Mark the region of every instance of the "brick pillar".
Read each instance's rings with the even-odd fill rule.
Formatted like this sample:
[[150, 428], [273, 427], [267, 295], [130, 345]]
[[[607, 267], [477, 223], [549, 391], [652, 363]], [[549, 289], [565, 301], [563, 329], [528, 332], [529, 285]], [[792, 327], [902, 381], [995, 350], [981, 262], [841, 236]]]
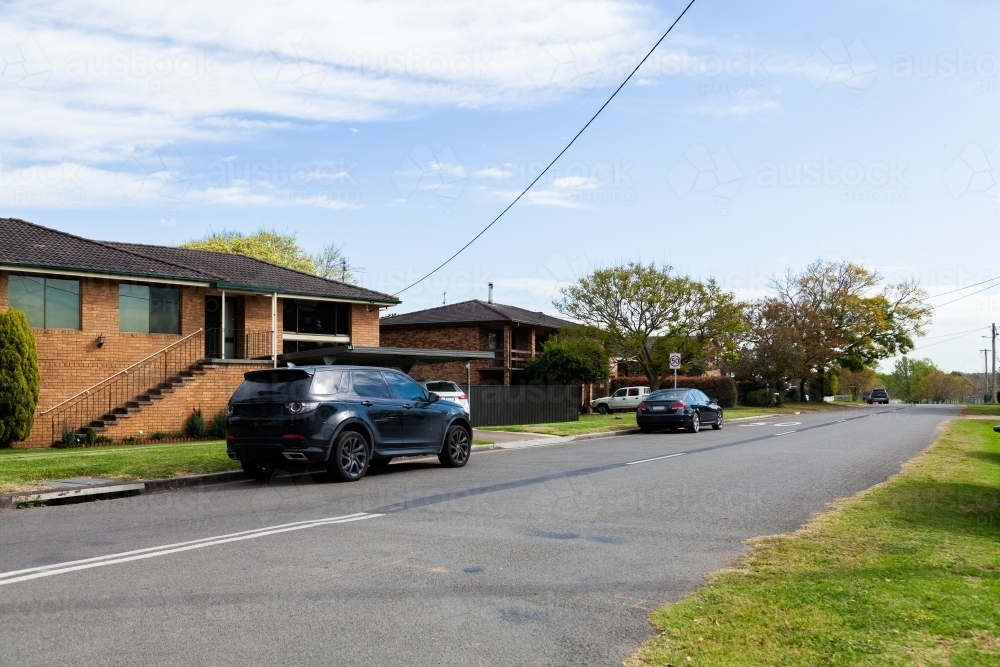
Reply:
[[536, 355], [536, 333], [533, 327], [530, 331], [530, 358], [534, 359]]
[[512, 345], [511, 336], [511, 327], [507, 324], [504, 328], [504, 358], [503, 385], [511, 385], [511, 349]]

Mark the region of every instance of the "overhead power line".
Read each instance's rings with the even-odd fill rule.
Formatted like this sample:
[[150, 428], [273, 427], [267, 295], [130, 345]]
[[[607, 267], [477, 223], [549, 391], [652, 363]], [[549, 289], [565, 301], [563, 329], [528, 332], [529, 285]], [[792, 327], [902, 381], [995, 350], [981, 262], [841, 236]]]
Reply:
[[944, 303], [935, 305], [934, 308], [939, 308], [951, 304], [969, 297], [982, 292], [992, 289], [998, 286], [991, 284], [986, 287], [964, 295], [955, 299], [948, 301]]
[[469, 241], [451, 256], [432, 270], [417, 280], [397, 292], [392, 296], [397, 296], [422, 282], [448, 264], [475, 242], [487, 231], [530, 190], [555, 163], [574, 143], [613, 99], [670, 33], [696, 0], [691, 0], [688, 4], [632, 71], [580, 130], [568, 143], [528, 185], [513, 201], [509, 204], [487, 225]]
[[946, 343], [951, 342], [960, 338], [975, 334], [976, 333], [981, 331], [986, 327], [980, 327], [972, 331], [956, 335], [954, 337], [932, 343], [918, 347], [914, 348], [914, 350], [920, 350], [933, 346]]
[[945, 292], [929, 297], [930, 299], [934, 299], [957, 292], [963, 291], [979, 285], [1000, 280], [1000, 277], [994, 277], [989, 279], [963, 287], [955, 289]]

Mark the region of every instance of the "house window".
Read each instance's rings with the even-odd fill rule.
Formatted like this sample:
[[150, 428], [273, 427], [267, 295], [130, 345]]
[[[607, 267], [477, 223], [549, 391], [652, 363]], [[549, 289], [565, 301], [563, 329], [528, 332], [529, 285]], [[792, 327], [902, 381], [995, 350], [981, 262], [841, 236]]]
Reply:
[[8, 298], [10, 307], [25, 312], [30, 325], [35, 328], [58, 329], [80, 329], [81, 319], [80, 284], [79, 280], [47, 277], [21, 274], [10, 274], [8, 282]]
[[180, 334], [180, 289], [176, 287], [153, 286], [125, 283], [119, 283], [119, 330], [123, 332]]
[[346, 336], [350, 335], [350, 304], [322, 301], [311, 301], [283, 299], [283, 332], [316, 335], [339, 335]]

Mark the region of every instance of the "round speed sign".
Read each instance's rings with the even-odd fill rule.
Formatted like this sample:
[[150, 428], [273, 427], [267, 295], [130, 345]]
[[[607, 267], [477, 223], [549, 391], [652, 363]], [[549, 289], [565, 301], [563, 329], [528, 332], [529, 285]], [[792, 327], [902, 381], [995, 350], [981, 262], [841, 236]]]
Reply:
[[681, 357], [680, 353], [671, 353], [669, 357], [669, 365], [671, 369], [679, 369], [681, 366]]

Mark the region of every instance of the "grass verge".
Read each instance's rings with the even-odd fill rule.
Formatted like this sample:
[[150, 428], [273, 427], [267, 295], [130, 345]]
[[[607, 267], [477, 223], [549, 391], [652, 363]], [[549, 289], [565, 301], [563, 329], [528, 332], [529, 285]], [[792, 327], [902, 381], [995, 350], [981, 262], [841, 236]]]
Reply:
[[[571, 422], [485, 427], [477, 427], [477, 430], [536, 433], [555, 436], [569, 436], [636, 428], [635, 412], [618, 412], [620, 413], [602, 415], [590, 414], [581, 415], [579, 421]], [[724, 409], [725, 418], [729, 419], [780, 414], [792, 414], [796, 412], [809, 412], [821, 410], [843, 409], [842, 405], [832, 406], [825, 404], [804, 405], [800, 404], [789, 404], [779, 408], [752, 408], [740, 406]]]
[[752, 552], [735, 567], [712, 575], [705, 586], [686, 599], [651, 614], [651, 621], [662, 633], [644, 644], [625, 664], [631, 667], [642, 665], [1000, 665], [1000, 446], [1000, 439], [988, 424], [957, 420], [935, 445], [888, 482], [834, 505], [834, 510], [817, 518], [795, 533], [752, 540]]
[[184, 475], [219, 472], [239, 469], [239, 463], [228, 458], [224, 441], [208, 442], [89, 448], [27, 450], [23, 449], [0, 450], [0, 494], [41, 489], [41, 482], [78, 477], [100, 477], [123, 480], [167, 478]]
[[1000, 416], [1000, 405], [996, 404], [971, 404], [964, 406], [963, 414], [978, 416]]

